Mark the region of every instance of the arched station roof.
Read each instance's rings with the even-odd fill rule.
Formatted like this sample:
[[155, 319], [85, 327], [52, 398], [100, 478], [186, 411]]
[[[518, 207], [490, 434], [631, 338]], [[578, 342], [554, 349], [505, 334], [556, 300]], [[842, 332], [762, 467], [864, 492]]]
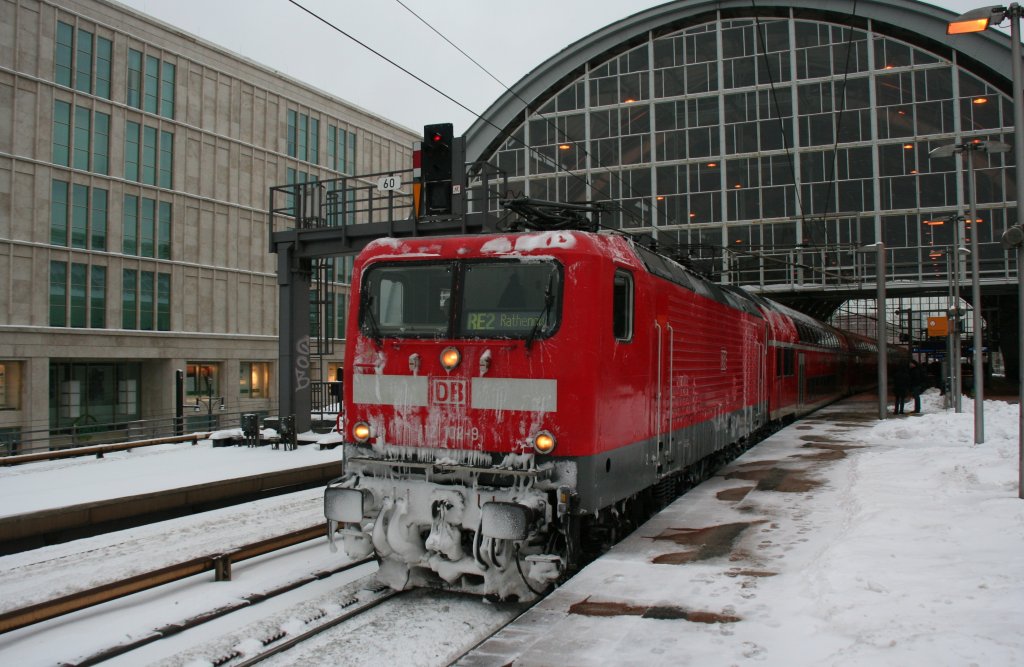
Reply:
[[516, 126], [521, 125], [524, 108], [537, 108], [566, 84], [582, 75], [588, 64], [598, 64], [655, 36], [667, 34], [720, 17], [725, 19], [789, 17], [828, 22], [862, 29], [870, 26], [873, 32], [895, 38], [949, 60], [954, 49], [958, 52], [958, 64], [1007, 94], [1011, 89], [1008, 35], [995, 30], [953, 37], [946, 35], [947, 22], [958, 15], [948, 10], [913, 0], [791, 0], [679, 0], [645, 10], [607, 26], [566, 47], [534, 69], [491, 105], [466, 133], [467, 160], [471, 162], [489, 156]]

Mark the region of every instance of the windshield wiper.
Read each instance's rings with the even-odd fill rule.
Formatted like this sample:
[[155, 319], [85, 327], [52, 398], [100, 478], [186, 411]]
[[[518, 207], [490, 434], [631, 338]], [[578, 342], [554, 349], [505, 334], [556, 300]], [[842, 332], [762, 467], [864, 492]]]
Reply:
[[535, 338], [539, 334], [542, 322], [544, 322], [551, 309], [554, 299], [554, 272], [549, 273], [549, 279], [548, 284], [545, 290], [545, 299], [544, 306], [540, 312], [536, 321], [530, 332], [525, 340], [525, 349], [529, 350]]
[[379, 349], [382, 345], [382, 337], [377, 320], [373, 312], [373, 301], [374, 299], [372, 295], [367, 295], [365, 299], [363, 311], [365, 313], [364, 324], [368, 330], [370, 337]]

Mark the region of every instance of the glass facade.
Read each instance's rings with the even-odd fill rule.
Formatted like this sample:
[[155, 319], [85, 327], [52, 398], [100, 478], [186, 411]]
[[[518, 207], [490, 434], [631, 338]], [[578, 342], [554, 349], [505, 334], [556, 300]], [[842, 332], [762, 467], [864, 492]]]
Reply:
[[[966, 168], [960, 157], [929, 159], [929, 151], [940, 145], [977, 139], [1014, 143], [1010, 98], [957, 64], [957, 53], [942, 57], [868, 27], [854, 28], [792, 14], [788, 17], [720, 18], [624, 45], [610, 58], [585, 64], [574, 79], [527, 105], [501, 145], [486, 158], [509, 174], [509, 189], [539, 199], [572, 202], [593, 201], [609, 203], [602, 225], [647, 232], [666, 250], [708, 262], [704, 268], [726, 282], [762, 284], [844, 282], [874, 271], [872, 260], [854, 249], [881, 240], [888, 246], [890, 277], [946, 281], [944, 254], [955, 238], [970, 238], [970, 222], [932, 226], [923, 223], [941, 216], [962, 215], [968, 206]], [[975, 157], [982, 276], [1007, 280], [1013, 269], [998, 241], [1005, 228], [1016, 220], [1012, 152]]]

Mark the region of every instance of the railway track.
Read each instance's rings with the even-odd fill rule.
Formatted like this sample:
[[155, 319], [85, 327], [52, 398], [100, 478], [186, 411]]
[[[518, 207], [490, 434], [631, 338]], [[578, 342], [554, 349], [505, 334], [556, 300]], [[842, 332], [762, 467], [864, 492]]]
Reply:
[[[277, 552], [325, 536], [327, 525], [321, 524], [256, 542], [225, 552], [192, 559], [80, 591], [0, 614], [0, 634], [23, 628], [68, 614], [159, 587], [205, 572], [213, 572], [215, 581], [231, 580], [232, 564]], [[373, 559], [362, 559], [327, 570], [315, 572], [264, 592], [247, 595], [237, 601], [180, 622], [169, 624], [130, 642], [118, 644], [97, 652], [74, 664], [91, 665], [131, 651], [150, 643], [198, 626], [309, 584], [368, 563]]]

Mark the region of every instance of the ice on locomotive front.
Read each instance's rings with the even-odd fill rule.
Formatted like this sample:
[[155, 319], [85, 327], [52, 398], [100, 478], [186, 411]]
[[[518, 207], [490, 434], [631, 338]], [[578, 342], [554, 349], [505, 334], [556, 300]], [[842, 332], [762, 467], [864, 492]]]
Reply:
[[563, 303], [564, 266], [552, 258], [463, 259], [457, 255], [451, 259], [370, 261], [362, 267], [358, 301], [351, 312], [346, 368], [346, 412], [350, 423], [344, 450], [346, 475], [331, 483], [324, 494], [331, 541], [339, 534], [350, 558], [376, 555], [381, 561], [379, 576], [392, 587], [439, 586], [508, 598], [531, 599], [563, 574], [565, 565], [558, 536], [574, 476], [571, 465], [550, 457], [557, 445], [558, 384], [543, 348], [557, 334]]

